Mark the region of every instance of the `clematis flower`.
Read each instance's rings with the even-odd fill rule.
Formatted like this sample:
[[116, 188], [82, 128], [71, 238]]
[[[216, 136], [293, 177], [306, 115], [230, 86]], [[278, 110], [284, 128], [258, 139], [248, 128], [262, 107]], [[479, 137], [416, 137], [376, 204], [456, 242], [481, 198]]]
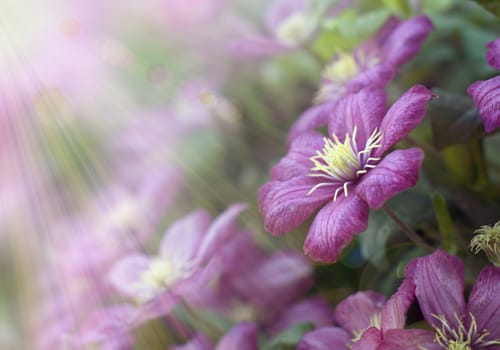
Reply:
[[272, 2], [267, 11], [265, 23], [267, 31], [267, 35], [253, 33], [246, 36], [231, 43], [230, 50], [234, 55], [242, 57], [262, 57], [285, 53], [298, 49], [313, 37], [318, 26], [318, 21], [317, 16], [305, 0], [276, 0]]
[[133, 299], [139, 304], [144, 320], [168, 314], [181, 298], [188, 299], [190, 294], [203, 293], [203, 289], [212, 277], [214, 273], [211, 263], [219, 246], [237, 232], [236, 217], [246, 207], [241, 204], [235, 204], [230, 207], [213, 222], [209, 214], [203, 210], [196, 211], [173, 224], [166, 233], [160, 244], [160, 250], [158, 256], [151, 256], [143, 254], [136, 254], [130, 255], [118, 261], [110, 272], [109, 278], [111, 283], [120, 293]]
[[327, 124], [327, 118], [331, 114], [336, 102], [345, 94], [355, 92], [365, 87], [385, 87], [392, 79], [399, 67], [416, 55], [420, 50], [425, 40], [433, 28], [431, 21], [425, 16], [419, 16], [405, 21], [392, 17], [386, 22], [373, 38], [362, 44], [351, 53], [339, 52], [326, 67], [323, 74], [323, 80], [316, 98], [316, 105], [305, 111], [294, 124], [290, 130], [288, 139], [289, 143], [304, 131], [310, 130]]
[[432, 96], [432, 92], [423, 86], [415, 86], [408, 91], [385, 113], [386, 107], [385, 94], [382, 90], [364, 89], [340, 100], [330, 120], [327, 137], [313, 131], [303, 134], [292, 143], [288, 154], [271, 171], [271, 181], [260, 188], [259, 195], [259, 208], [264, 217], [266, 231], [276, 235], [288, 233], [302, 223], [321, 207], [310, 228], [304, 246], [305, 253], [317, 261], [334, 262], [344, 247], [348, 245], [356, 233], [363, 232], [367, 227], [369, 208], [380, 209], [386, 201], [398, 193], [415, 185], [423, 158], [422, 150], [415, 148], [394, 151], [384, 156], [391, 146], [407, 135], [424, 117], [426, 104]]
[[[415, 293], [423, 315], [426, 321], [434, 328], [435, 342], [440, 348], [449, 349], [468, 349], [472, 350], [487, 349], [500, 349], [500, 298], [498, 298], [498, 287], [500, 283], [500, 267], [487, 267], [482, 270], [475, 283], [469, 296], [467, 304], [464, 298], [464, 268], [463, 263], [460, 259], [442, 251], [437, 251], [430, 255], [413, 260], [407, 268], [406, 277], [414, 283], [416, 287]], [[431, 347], [422, 346], [423, 350]]]
[[[488, 132], [492, 132], [500, 127], [500, 76], [496, 76], [484, 81], [480, 80], [475, 82], [468, 87], [467, 92], [473, 99], [478, 108], [486, 130]], [[487, 61], [489, 65], [496, 69], [500, 69], [500, 38], [487, 44], [488, 51], [487, 54]]]

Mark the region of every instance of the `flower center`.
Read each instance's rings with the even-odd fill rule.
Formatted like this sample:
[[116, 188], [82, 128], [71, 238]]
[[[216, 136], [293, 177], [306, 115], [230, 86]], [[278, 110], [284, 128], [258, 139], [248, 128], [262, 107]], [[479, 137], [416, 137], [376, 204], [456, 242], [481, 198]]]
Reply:
[[182, 277], [184, 273], [183, 269], [177, 267], [164, 257], [157, 257], [152, 260], [148, 269], [142, 272], [136, 284], [139, 291], [137, 299], [139, 303], [147, 302], [162, 292], [170, 288]]
[[370, 319], [370, 324], [365, 329], [355, 330], [353, 332], [353, 337], [351, 340], [352, 344], [360, 340], [362, 335], [363, 335], [364, 331], [371, 327], [374, 327], [380, 330], [381, 326], [381, 314], [377, 312], [378, 313], [373, 314], [371, 318]]
[[354, 127], [352, 137], [346, 132], [344, 143], [334, 134], [332, 135], [333, 139], [324, 137], [325, 144], [322, 150], [316, 151], [316, 155], [310, 158], [314, 165], [311, 169], [311, 173], [306, 176], [328, 180], [319, 183], [312, 188], [306, 195], [312, 194], [318, 188], [326, 186], [336, 186], [333, 200], [336, 201], [339, 192], [343, 189], [346, 198], [348, 194], [348, 185], [352, 183], [361, 175], [367, 173], [369, 168], [374, 168], [377, 166], [369, 163], [381, 160], [370, 156], [373, 150], [381, 146], [382, 134], [380, 130], [376, 128], [367, 140], [363, 150], [358, 150], [356, 139], [357, 127]]
[[465, 317], [459, 317], [455, 312], [454, 317], [458, 324], [458, 328], [453, 328], [443, 315], [431, 315], [441, 323], [441, 328], [435, 326], [435, 342], [446, 350], [469, 350], [486, 348], [495, 345], [500, 345], [500, 339], [488, 340], [485, 339], [491, 334], [485, 329], [478, 331], [476, 319], [472, 313], [469, 313], [469, 325], [467, 328], [464, 322]]
[[279, 41], [289, 47], [293, 47], [298, 46], [305, 42], [309, 37], [312, 33], [313, 29], [312, 21], [307, 14], [300, 12], [293, 14], [283, 21], [279, 26], [277, 30], [276, 35]]
[[483, 226], [479, 229], [473, 232], [477, 235], [471, 240], [470, 247], [476, 255], [480, 250], [483, 250], [487, 256], [490, 261], [496, 266], [500, 267], [500, 220], [493, 227], [487, 226]]
[[357, 74], [359, 70], [358, 65], [352, 54], [350, 54], [340, 51], [337, 59], [329, 64], [325, 69], [323, 74], [325, 78], [333, 81], [337, 81], [342, 83], [346, 83], [348, 81]]

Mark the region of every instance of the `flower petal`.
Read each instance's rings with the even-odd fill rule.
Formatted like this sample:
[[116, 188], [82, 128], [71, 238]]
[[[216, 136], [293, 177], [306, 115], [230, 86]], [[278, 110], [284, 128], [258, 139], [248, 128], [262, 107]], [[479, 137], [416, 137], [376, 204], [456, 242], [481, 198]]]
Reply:
[[298, 345], [297, 350], [321, 350], [328, 349], [343, 350], [347, 350], [351, 349], [347, 345], [350, 341], [350, 337], [343, 329], [336, 327], [326, 327], [317, 329], [310, 332], [306, 333]]
[[410, 89], [391, 106], [384, 118], [380, 126], [383, 136], [381, 148], [377, 149], [374, 156], [377, 157], [384, 153], [394, 144], [403, 138], [421, 122], [425, 115], [426, 111], [426, 105], [433, 95], [432, 91], [421, 85], [416, 85]]
[[360, 339], [353, 344], [351, 350], [374, 350], [378, 349], [378, 347], [382, 342], [382, 332], [375, 327], [371, 327], [364, 331]]
[[486, 130], [487, 132], [491, 132], [500, 127], [500, 75], [484, 81], [477, 81], [470, 85], [467, 92], [473, 99], [478, 108]]
[[416, 287], [416, 295], [423, 315], [427, 322], [432, 325], [441, 328], [441, 323], [432, 315], [444, 316], [448, 323], [449, 323], [458, 330], [455, 314], [459, 317], [465, 315], [464, 286], [464, 275], [463, 264], [460, 259], [445, 252], [438, 250], [432, 254], [421, 258], [417, 258], [413, 271], [409, 277], [413, 279]]
[[336, 323], [349, 333], [352, 338], [356, 333], [369, 327], [371, 323], [371, 319], [380, 313], [386, 299], [383, 295], [370, 291], [360, 291], [348, 297], [338, 304], [335, 311], [335, 317]]
[[468, 306], [468, 311], [472, 313], [476, 319], [477, 325], [479, 331], [486, 329], [491, 334], [485, 339], [500, 339], [500, 299], [498, 294], [500, 283], [500, 268], [491, 266], [483, 269], [477, 279], [469, 297]]
[[354, 128], [357, 127], [357, 144], [361, 150], [364, 148], [366, 141], [376, 127], [380, 126], [383, 117], [387, 107], [386, 102], [386, 94], [383, 89], [373, 88], [365, 88], [356, 93], [349, 94], [339, 100], [328, 122], [329, 135], [334, 134], [338, 136], [341, 141], [345, 139], [345, 134], [348, 133], [352, 136]]
[[278, 42], [275, 38], [263, 36], [264, 35], [254, 34], [249, 34], [246, 36], [229, 42], [227, 49], [231, 55], [240, 58], [256, 58], [267, 57], [285, 53], [291, 50]]
[[219, 248], [228, 240], [239, 231], [236, 219], [239, 214], [247, 208], [246, 204], [238, 203], [230, 206], [213, 221], [206, 233], [203, 237], [196, 253], [196, 263], [207, 263], [214, 255]]
[[384, 340], [386, 331], [393, 329], [403, 329], [405, 325], [407, 312], [411, 305], [415, 299], [415, 284], [409, 279], [405, 279], [396, 292], [390, 298], [384, 306], [381, 312], [381, 328], [384, 333]]
[[210, 215], [207, 211], [199, 209], [173, 223], [166, 232], [163, 237], [160, 244], [159, 255], [165, 257], [174, 262], [176, 266], [182, 266], [191, 261], [193, 258], [198, 248], [203, 235], [208, 228], [212, 220]]
[[[152, 260], [149, 256], [141, 254], [133, 254], [125, 257], [117, 261], [112, 268], [108, 275], [108, 279], [113, 287], [120, 293], [134, 299], [139, 298], [144, 293], [150, 294], [145, 288], [139, 285], [141, 274], [149, 268]], [[155, 291], [152, 288], [150, 292]]]
[[248, 322], [242, 322], [234, 327], [227, 333], [224, 336], [219, 342], [216, 347], [216, 350], [258, 350], [257, 335], [257, 327], [254, 323]]
[[376, 350], [420, 350], [424, 349], [429, 350], [441, 350], [440, 346], [434, 342], [434, 332], [418, 329], [391, 329], [383, 333], [383, 342]]
[[397, 150], [389, 154], [378, 164], [376, 168], [372, 169], [364, 176], [356, 187], [356, 193], [367, 202], [371, 208], [378, 209], [389, 199], [398, 193], [411, 187], [415, 186], [418, 180], [419, 172], [423, 159], [424, 154], [420, 149], [416, 148], [402, 150]]
[[314, 260], [325, 262], [332, 262], [336, 261], [342, 251], [352, 240], [354, 234], [362, 232], [366, 229], [368, 221], [368, 215], [369, 211], [368, 206], [357, 194], [352, 194], [347, 197], [343, 197], [329, 203], [319, 211], [310, 228], [304, 244], [304, 252]]
[[282, 235], [292, 230], [301, 224], [334, 194], [335, 188], [329, 187], [325, 187], [319, 188], [308, 196], [309, 191], [317, 184], [316, 180], [306, 176], [294, 178], [283, 182], [279, 181], [273, 181], [263, 186], [259, 192], [259, 205], [261, 213], [264, 215], [264, 226], [266, 230], [274, 235]]
[[488, 51], [487, 52], [486, 59], [489, 65], [494, 68], [496, 69], [500, 69], [500, 38], [497, 38], [487, 44]]
[[291, 145], [287, 155], [281, 159], [279, 163], [274, 166], [271, 171], [271, 179], [283, 181], [290, 179], [297, 176], [303, 176], [311, 172], [311, 168], [313, 167], [313, 163], [310, 158], [316, 155], [316, 151], [323, 149], [325, 142], [322, 134], [315, 132], [308, 131], [303, 133], [294, 140]]
[[314, 129], [327, 125], [328, 120], [328, 116], [332, 113], [335, 107], [335, 101], [328, 101], [308, 108], [305, 112], [300, 115], [291, 127], [288, 134], [287, 143], [290, 144], [301, 134]]
[[433, 29], [432, 21], [426, 16], [420, 16], [401, 22], [395, 29], [383, 44], [381, 51], [384, 63], [397, 67], [403, 64], [416, 55], [420, 50], [425, 40]]
[[334, 313], [328, 302], [323, 298], [319, 296], [315, 296], [304, 300], [289, 307], [275, 319], [271, 323], [268, 331], [272, 334], [276, 334], [295, 324], [309, 322], [314, 324], [316, 328], [328, 326], [334, 324]]

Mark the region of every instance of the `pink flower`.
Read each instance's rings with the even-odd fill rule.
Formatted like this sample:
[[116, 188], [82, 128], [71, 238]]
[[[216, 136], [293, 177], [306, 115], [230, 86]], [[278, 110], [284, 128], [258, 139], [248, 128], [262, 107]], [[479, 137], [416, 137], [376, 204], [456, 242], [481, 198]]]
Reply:
[[433, 28], [431, 21], [425, 16], [420, 16], [404, 21], [391, 17], [374, 37], [358, 47], [351, 53], [340, 52], [332, 60], [325, 69], [321, 86], [316, 99], [317, 104], [304, 112], [293, 125], [289, 133], [288, 141], [290, 142], [303, 132], [326, 125], [328, 116], [332, 113], [336, 102], [345, 94], [355, 92], [365, 87], [385, 87], [392, 79], [399, 67], [416, 55], [420, 50], [425, 40]]
[[330, 119], [327, 138], [316, 132], [305, 133], [293, 141], [288, 154], [271, 170], [271, 181], [262, 186], [259, 192], [259, 208], [264, 217], [266, 230], [275, 235], [281, 235], [291, 231], [320, 209], [309, 230], [304, 246], [305, 253], [316, 260], [327, 262], [335, 261], [344, 247], [348, 245], [355, 234], [364, 231], [367, 226], [369, 208], [380, 209], [385, 201], [402, 191], [416, 185], [423, 156], [422, 150], [415, 148], [395, 151], [383, 156], [389, 148], [408, 134], [424, 117], [426, 104], [432, 96], [432, 92], [422, 86], [415, 86], [408, 91], [385, 113], [386, 107], [385, 94], [382, 90], [366, 89], [347, 96], [340, 101]]
[[[488, 132], [492, 132], [500, 127], [500, 76], [496, 76], [484, 81], [480, 80], [475, 82], [468, 87], [467, 92], [473, 99], [478, 108], [486, 130]], [[500, 38], [487, 44], [488, 51], [487, 54], [487, 61], [489, 65], [496, 69], [500, 69]]]
[[437, 348], [476, 349], [500, 349], [500, 299], [498, 295], [498, 288], [500, 284], [500, 268], [491, 266], [483, 269], [479, 275], [466, 302], [464, 298], [464, 269], [463, 262], [458, 258], [442, 251], [437, 251], [432, 254], [412, 261], [408, 266], [406, 272], [406, 278], [414, 284], [416, 297], [425, 320], [433, 327]]

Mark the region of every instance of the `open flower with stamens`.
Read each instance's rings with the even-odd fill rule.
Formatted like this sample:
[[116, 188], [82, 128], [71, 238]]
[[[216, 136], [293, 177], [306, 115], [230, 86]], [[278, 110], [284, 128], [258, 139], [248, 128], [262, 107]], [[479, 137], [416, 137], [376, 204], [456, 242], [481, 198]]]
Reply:
[[375, 87], [384, 88], [392, 79], [399, 67], [416, 55], [420, 50], [425, 40], [433, 28], [431, 21], [425, 16], [420, 16], [404, 21], [391, 17], [373, 37], [355, 49], [352, 53], [344, 52], [338, 52], [324, 69], [322, 82], [315, 99], [316, 105], [308, 109], [299, 117], [290, 130], [288, 140], [290, 142], [303, 132], [326, 125], [328, 117], [332, 112], [336, 103], [343, 95], [355, 92], [366, 87]]
[[297, 227], [321, 207], [310, 228], [304, 247], [306, 254], [317, 261], [330, 262], [335, 261], [344, 247], [348, 245], [355, 234], [364, 231], [367, 227], [369, 208], [379, 209], [390, 198], [396, 194], [415, 185], [423, 158], [422, 150], [416, 148], [394, 151], [384, 156], [387, 150], [411, 131], [424, 117], [426, 104], [432, 96], [432, 92], [422, 86], [415, 86], [407, 92], [386, 112], [386, 96], [383, 90], [368, 88], [347, 96], [340, 100], [329, 122], [328, 138], [317, 132], [307, 132], [300, 136], [292, 143], [288, 154], [271, 170], [271, 180], [259, 190], [259, 208], [264, 217], [266, 230], [275, 235], [285, 234]]
[[486, 225], [475, 231], [476, 236], [471, 240], [470, 247], [476, 254], [480, 251], [483, 250], [487, 256], [490, 261], [496, 266], [500, 267], [500, 221], [498, 221], [493, 227]]
[[[494, 267], [487, 267], [482, 270], [474, 285], [466, 303], [463, 295], [464, 291], [464, 269], [463, 262], [458, 258], [443, 251], [437, 251], [432, 254], [412, 261], [407, 268], [406, 277], [416, 285], [415, 293], [423, 315], [425, 319], [433, 328], [435, 336], [435, 343], [439, 345], [441, 349], [458, 350], [489, 350], [500, 349], [500, 299], [498, 295], [498, 288], [500, 284], [500, 268]], [[420, 349], [431, 349], [422, 345]]]
[[139, 314], [138, 319], [146, 320], [164, 315], [170, 312], [182, 298], [187, 303], [193, 298], [197, 299], [196, 293], [203, 293], [210, 279], [214, 277], [217, 267], [214, 259], [219, 248], [239, 230], [236, 224], [236, 218], [246, 206], [242, 204], [235, 204], [230, 207], [213, 222], [209, 214], [203, 210], [198, 210], [174, 223], [165, 234], [160, 244], [159, 254], [155, 257], [143, 254], [135, 254], [127, 256], [118, 261], [110, 272], [109, 278], [113, 286], [122, 294], [134, 300], [139, 306]]

